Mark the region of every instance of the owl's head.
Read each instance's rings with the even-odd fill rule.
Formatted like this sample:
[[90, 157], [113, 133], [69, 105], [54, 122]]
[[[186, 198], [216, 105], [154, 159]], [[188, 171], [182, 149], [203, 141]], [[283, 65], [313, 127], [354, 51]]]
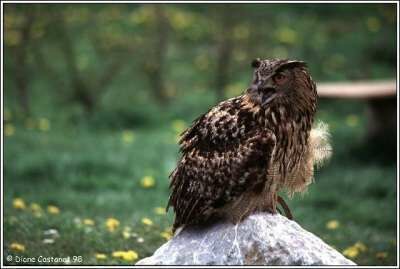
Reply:
[[261, 60], [258, 58], [252, 61], [251, 65], [254, 69], [254, 73], [252, 82], [247, 92], [253, 101], [262, 106], [266, 106], [274, 100], [283, 98], [287, 99], [294, 99], [298, 96], [309, 97], [315, 98], [316, 96], [315, 84], [312, 80], [306, 67], [306, 63], [302, 61], [293, 60], [269, 59]]

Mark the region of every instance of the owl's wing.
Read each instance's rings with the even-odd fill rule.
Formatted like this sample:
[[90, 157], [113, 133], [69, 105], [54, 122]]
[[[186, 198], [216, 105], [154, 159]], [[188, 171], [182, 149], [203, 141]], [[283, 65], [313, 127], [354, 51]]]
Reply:
[[272, 132], [256, 130], [241, 135], [241, 131], [246, 129], [241, 122], [240, 110], [236, 110], [231, 114], [229, 108], [220, 105], [199, 118], [183, 135], [181, 142], [183, 155], [176, 169], [170, 174], [170, 181], [171, 195], [167, 206], [174, 206], [175, 216], [174, 229], [184, 224], [200, 222], [228, 203], [247, 191], [260, 186], [267, 180], [267, 170], [275, 145], [275, 137]]

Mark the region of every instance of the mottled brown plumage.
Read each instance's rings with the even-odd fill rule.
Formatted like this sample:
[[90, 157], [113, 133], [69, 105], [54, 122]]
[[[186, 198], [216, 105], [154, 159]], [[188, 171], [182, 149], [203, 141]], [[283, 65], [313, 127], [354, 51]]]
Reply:
[[196, 120], [182, 135], [180, 142], [182, 156], [176, 168], [170, 175], [170, 185], [171, 193], [168, 206], [173, 206], [175, 214], [174, 230], [183, 225], [203, 223], [214, 216], [225, 217], [236, 223], [255, 211], [267, 211], [275, 213], [279, 190], [285, 190], [290, 194], [304, 190], [312, 180], [314, 161], [318, 159], [314, 150], [319, 146], [309, 139], [317, 103], [316, 87], [308, 71], [304, 62], [288, 60], [256, 60], [252, 61], [254, 77], [250, 87], [240, 96], [223, 101]]

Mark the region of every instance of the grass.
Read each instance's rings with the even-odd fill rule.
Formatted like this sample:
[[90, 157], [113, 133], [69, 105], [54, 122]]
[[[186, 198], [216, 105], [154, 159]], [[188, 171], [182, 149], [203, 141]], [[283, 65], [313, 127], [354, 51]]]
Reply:
[[[183, 121], [187, 123], [192, 119], [184, 118], [178, 121], [172, 119], [161, 124], [148, 125], [127, 130], [94, 129], [87, 125], [79, 127], [58, 123], [53, 119], [47, 124], [28, 126], [22, 122], [7, 122], [15, 129], [5, 138], [4, 159], [5, 176], [4, 217], [4, 261], [8, 255], [28, 257], [78, 257], [76, 263], [71, 259], [70, 264], [131, 264], [142, 258], [152, 254], [166, 239], [172, 220], [171, 212], [165, 215], [156, 208], [165, 206], [168, 196], [168, 175], [174, 167], [179, 156], [176, 141], [177, 133], [182, 129]], [[297, 221], [301, 226], [320, 237], [339, 251], [344, 252], [359, 265], [394, 265], [396, 261], [396, 164], [395, 157], [385, 161], [375, 160], [364, 139], [367, 123], [364, 114], [364, 104], [360, 102], [321, 102], [318, 118], [330, 124], [334, 151], [332, 159], [328, 164], [316, 172], [316, 181], [305, 196], [297, 196], [288, 201]], [[106, 224], [110, 218], [118, 220], [119, 224], [113, 232]], [[60, 209], [58, 214], [51, 214], [46, 210], [50, 204]], [[131, 251], [126, 256], [113, 257], [114, 251]], [[42, 209], [31, 210], [30, 203], [37, 203]], [[57, 235], [45, 235], [49, 229], [56, 229]], [[16, 198], [21, 198], [25, 206], [17, 203]], [[152, 223], [142, 222], [144, 218], [150, 219]], [[18, 248], [15, 243], [23, 245], [25, 249]], [[6, 264], [21, 264], [14, 260]], [[147, 185], [142, 182], [147, 175]], [[23, 265], [37, 263], [27, 262]]]

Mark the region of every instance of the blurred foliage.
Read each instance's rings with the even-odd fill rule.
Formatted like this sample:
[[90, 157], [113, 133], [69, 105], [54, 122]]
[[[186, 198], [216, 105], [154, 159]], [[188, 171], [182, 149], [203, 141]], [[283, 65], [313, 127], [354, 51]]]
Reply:
[[[160, 215], [168, 197], [168, 176], [176, 164], [179, 155], [176, 143], [179, 135], [193, 119], [221, 99], [241, 94], [251, 79], [250, 61], [254, 58], [296, 58], [306, 61], [316, 82], [393, 78], [396, 73], [396, 4], [163, 4], [8, 4], [4, 6], [4, 62], [5, 206], [5, 254], [24, 250], [26, 255], [83, 255], [85, 264], [121, 264], [122, 260], [112, 260], [113, 252], [141, 258], [150, 254], [169, 236], [167, 231], [173, 215]], [[386, 158], [379, 162], [364, 140], [368, 123], [365, 113], [366, 105], [363, 101], [321, 100], [317, 118], [327, 122], [331, 128], [334, 152], [332, 161], [316, 174], [316, 184], [312, 185], [308, 194], [289, 201], [298, 222], [336, 248], [348, 254], [359, 264], [394, 265], [396, 258], [396, 205], [395, 156], [378, 149]], [[56, 228], [63, 236], [50, 245], [42, 245], [43, 229]], [[28, 212], [28, 202], [36, 204], [33, 208], [50, 206], [55, 214], [43, 212], [42, 219]], [[111, 220], [117, 233], [108, 234], [105, 224]], [[136, 235], [129, 239], [122, 225], [128, 225]], [[86, 220], [77, 231], [75, 218]], [[88, 233], [84, 225], [92, 227]]]
[[[233, 5], [215, 4], [157, 5], [141, 4], [82, 4], [78, 5], [62, 4], [5, 4], [5, 95], [6, 107], [18, 114], [57, 116], [57, 120], [78, 121], [82, 118], [86, 118], [85, 111], [92, 115], [93, 122], [100, 125], [130, 126], [154, 120], [151, 115], [179, 105], [181, 111], [174, 111], [193, 117], [206, 106], [222, 98], [240, 94], [249, 83], [251, 72], [249, 62], [254, 58], [286, 57], [302, 59], [308, 62], [313, 76], [317, 81], [373, 79], [394, 77], [396, 60], [395, 5], [387, 4], [295, 4], [237, 4]], [[61, 117], [58, 112], [61, 107], [65, 112]]]

